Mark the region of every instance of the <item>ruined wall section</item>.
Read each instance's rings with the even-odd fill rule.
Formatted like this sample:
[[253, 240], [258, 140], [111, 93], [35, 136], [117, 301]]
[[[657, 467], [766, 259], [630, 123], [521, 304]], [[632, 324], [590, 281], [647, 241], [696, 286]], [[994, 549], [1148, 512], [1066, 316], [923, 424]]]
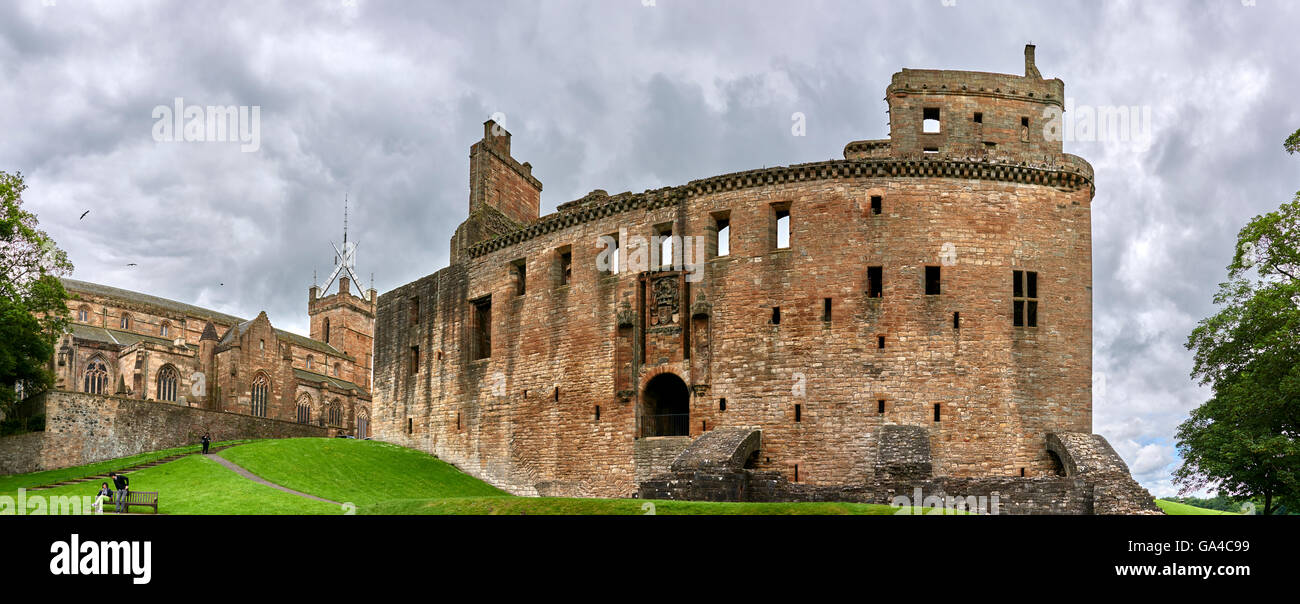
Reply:
[[[696, 388], [690, 407], [690, 435], [725, 426], [759, 427], [766, 437], [756, 467], [811, 484], [839, 484], [873, 474], [876, 433], [887, 423], [923, 426], [933, 438], [935, 473], [961, 476], [1033, 476], [1053, 471], [1041, 439], [1051, 430], [1088, 430], [1091, 424], [1090, 187], [1067, 190], [1022, 182], [899, 175], [894, 177], [836, 178], [745, 187], [688, 197], [684, 212], [663, 192], [626, 211], [579, 221], [561, 211], [551, 232], [501, 247], [380, 297], [376, 384], [388, 426], [382, 437], [427, 450], [516, 492], [528, 492], [528, 481], [569, 481], [605, 485], [597, 493], [623, 496], [635, 488], [636, 411], [641, 389], [656, 372], [673, 372]], [[602, 275], [596, 267], [600, 236], [619, 233], [624, 246], [667, 222], [689, 235], [706, 233], [718, 212], [730, 216], [731, 253], [706, 262], [702, 282], [691, 284], [688, 308], [706, 301], [711, 309], [708, 379], [688, 362], [645, 359], [632, 398], [619, 398], [615, 375], [617, 314], [636, 300], [636, 274]], [[1011, 270], [1039, 273], [1039, 327], [1012, 327]], [[491, 357], [470, 358], [472, 301], [491, 298]], [[444, 361], [423, 352], [418, 380], [395, 374], [418, 332], [422, 350], [444, 350]], [[791, 211], [790, 248], [775, 249], [769, 227], [775, 203]], [[412, 296], [435, 300], [436, 315], [412, 331], [406, 307]], [[868, 266], [884, 267], [883, 297], [867, 298]], [[924, 294], [925, 266], [941, 267], [941, 295]], [[561, 253], [572, 253], [571, 282], [561, 285]], [[518, 295], [514, 264], [521, 259], [526, 267], [525, 294]], [[883, 197], [883, 212], [872, 213], [870, 197]], [[774, 305], [781, 307], [781, 324], [770, 322]], [[824, 299], [831, 298], [831, 320], [824, 320]]]

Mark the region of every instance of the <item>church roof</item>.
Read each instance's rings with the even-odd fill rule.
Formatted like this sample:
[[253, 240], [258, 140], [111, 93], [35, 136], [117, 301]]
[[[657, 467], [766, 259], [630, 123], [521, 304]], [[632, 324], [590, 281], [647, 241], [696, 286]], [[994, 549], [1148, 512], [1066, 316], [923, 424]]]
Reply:
[[[70, 328], [73, 336], [79, 339], [107, 343], [127, 347], [141, 341], [146, 341], [165, 346], [171, 346], [175, 344], [170, 339], [102, 327], [73, 323]], [[190, 349], [197, 349], [196, 345], [187, 345]]]
[[[67, 278], [61, 278], [63, 285], [70, 292], [79, 292], [119, 299], [168, 310], [188, 316], [233, 326], [221, 339], [222, 344], [228, 343], [236, 327], [242, 326], [241, 335], [251, 321], [197, 306], [138, 292]], [[354, 360], [354, 358], [329, 344], [280, 329], [275, 329], [275, 334], [280, 338], [300, 347]], [[148, 338], [170, 345], [170, 340], [111, 330], [116, 334], [120, 333], [141, 339]], [[102, 340], [108, 342], [114, 341], [110, 338]]]
[[141, 304], [169, 310], [189, 316], [210, 320], [217, 323], [232, 325], [243, 321], [243, 319], [208, 309], [180, 302], [138, 292], [67, 278], [61, 278], [63, 285], [70, 292], [81, 292], [135, 302]]
[[313, 372], [298, 368], [294, 368], [294, 373], [296, 378], [308, 381], [312, 383], [328, 382], [336, 387], [347, 390], [353, 390], [364, 394], [364, 390], [357, 385], [350, 381]]

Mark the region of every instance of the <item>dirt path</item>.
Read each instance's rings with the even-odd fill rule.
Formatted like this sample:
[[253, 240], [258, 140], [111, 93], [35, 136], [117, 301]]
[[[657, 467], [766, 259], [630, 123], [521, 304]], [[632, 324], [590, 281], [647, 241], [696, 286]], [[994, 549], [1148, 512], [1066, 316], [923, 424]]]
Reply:
[[342, 505], [341, 503], [293, 490], [260, 477], [223, 457], [213, 454], [209, 454], [205, 456], [215, 461], [245, 478], [264, 485], [289, 493], [309, 499], [336, 505]]

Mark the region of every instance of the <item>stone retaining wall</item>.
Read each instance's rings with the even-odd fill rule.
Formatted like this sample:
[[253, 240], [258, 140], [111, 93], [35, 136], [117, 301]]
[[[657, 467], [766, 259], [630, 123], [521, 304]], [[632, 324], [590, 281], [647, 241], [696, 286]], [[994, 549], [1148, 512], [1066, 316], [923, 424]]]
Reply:
[[59, 391], [51, 391], [46, 398], [46, 431], [0, 438], [0, 474], [16, 474], [74, 466], [156, 450], [196, 444], [206, 431], [214, 441], [261, 438], [324, 437], [331, 435], [329, 429], [318, 426], [121, 397]]

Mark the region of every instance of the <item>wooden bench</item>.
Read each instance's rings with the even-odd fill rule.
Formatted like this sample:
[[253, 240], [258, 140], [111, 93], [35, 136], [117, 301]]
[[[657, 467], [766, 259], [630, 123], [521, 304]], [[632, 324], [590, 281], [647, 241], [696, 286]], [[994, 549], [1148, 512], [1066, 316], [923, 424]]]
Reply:
[[[115, 507], [117, 512], [129, 512], [130, 506], [143, 506], [152, 507], [155, 514], [158, 512], [158, 502], [159, 492], [154, 492], [132, 491], [128, 490], [125, 499], [121, 504], [120, 509]], [[115, 495], [113, 501], [117, 504], [116, 493]]]

